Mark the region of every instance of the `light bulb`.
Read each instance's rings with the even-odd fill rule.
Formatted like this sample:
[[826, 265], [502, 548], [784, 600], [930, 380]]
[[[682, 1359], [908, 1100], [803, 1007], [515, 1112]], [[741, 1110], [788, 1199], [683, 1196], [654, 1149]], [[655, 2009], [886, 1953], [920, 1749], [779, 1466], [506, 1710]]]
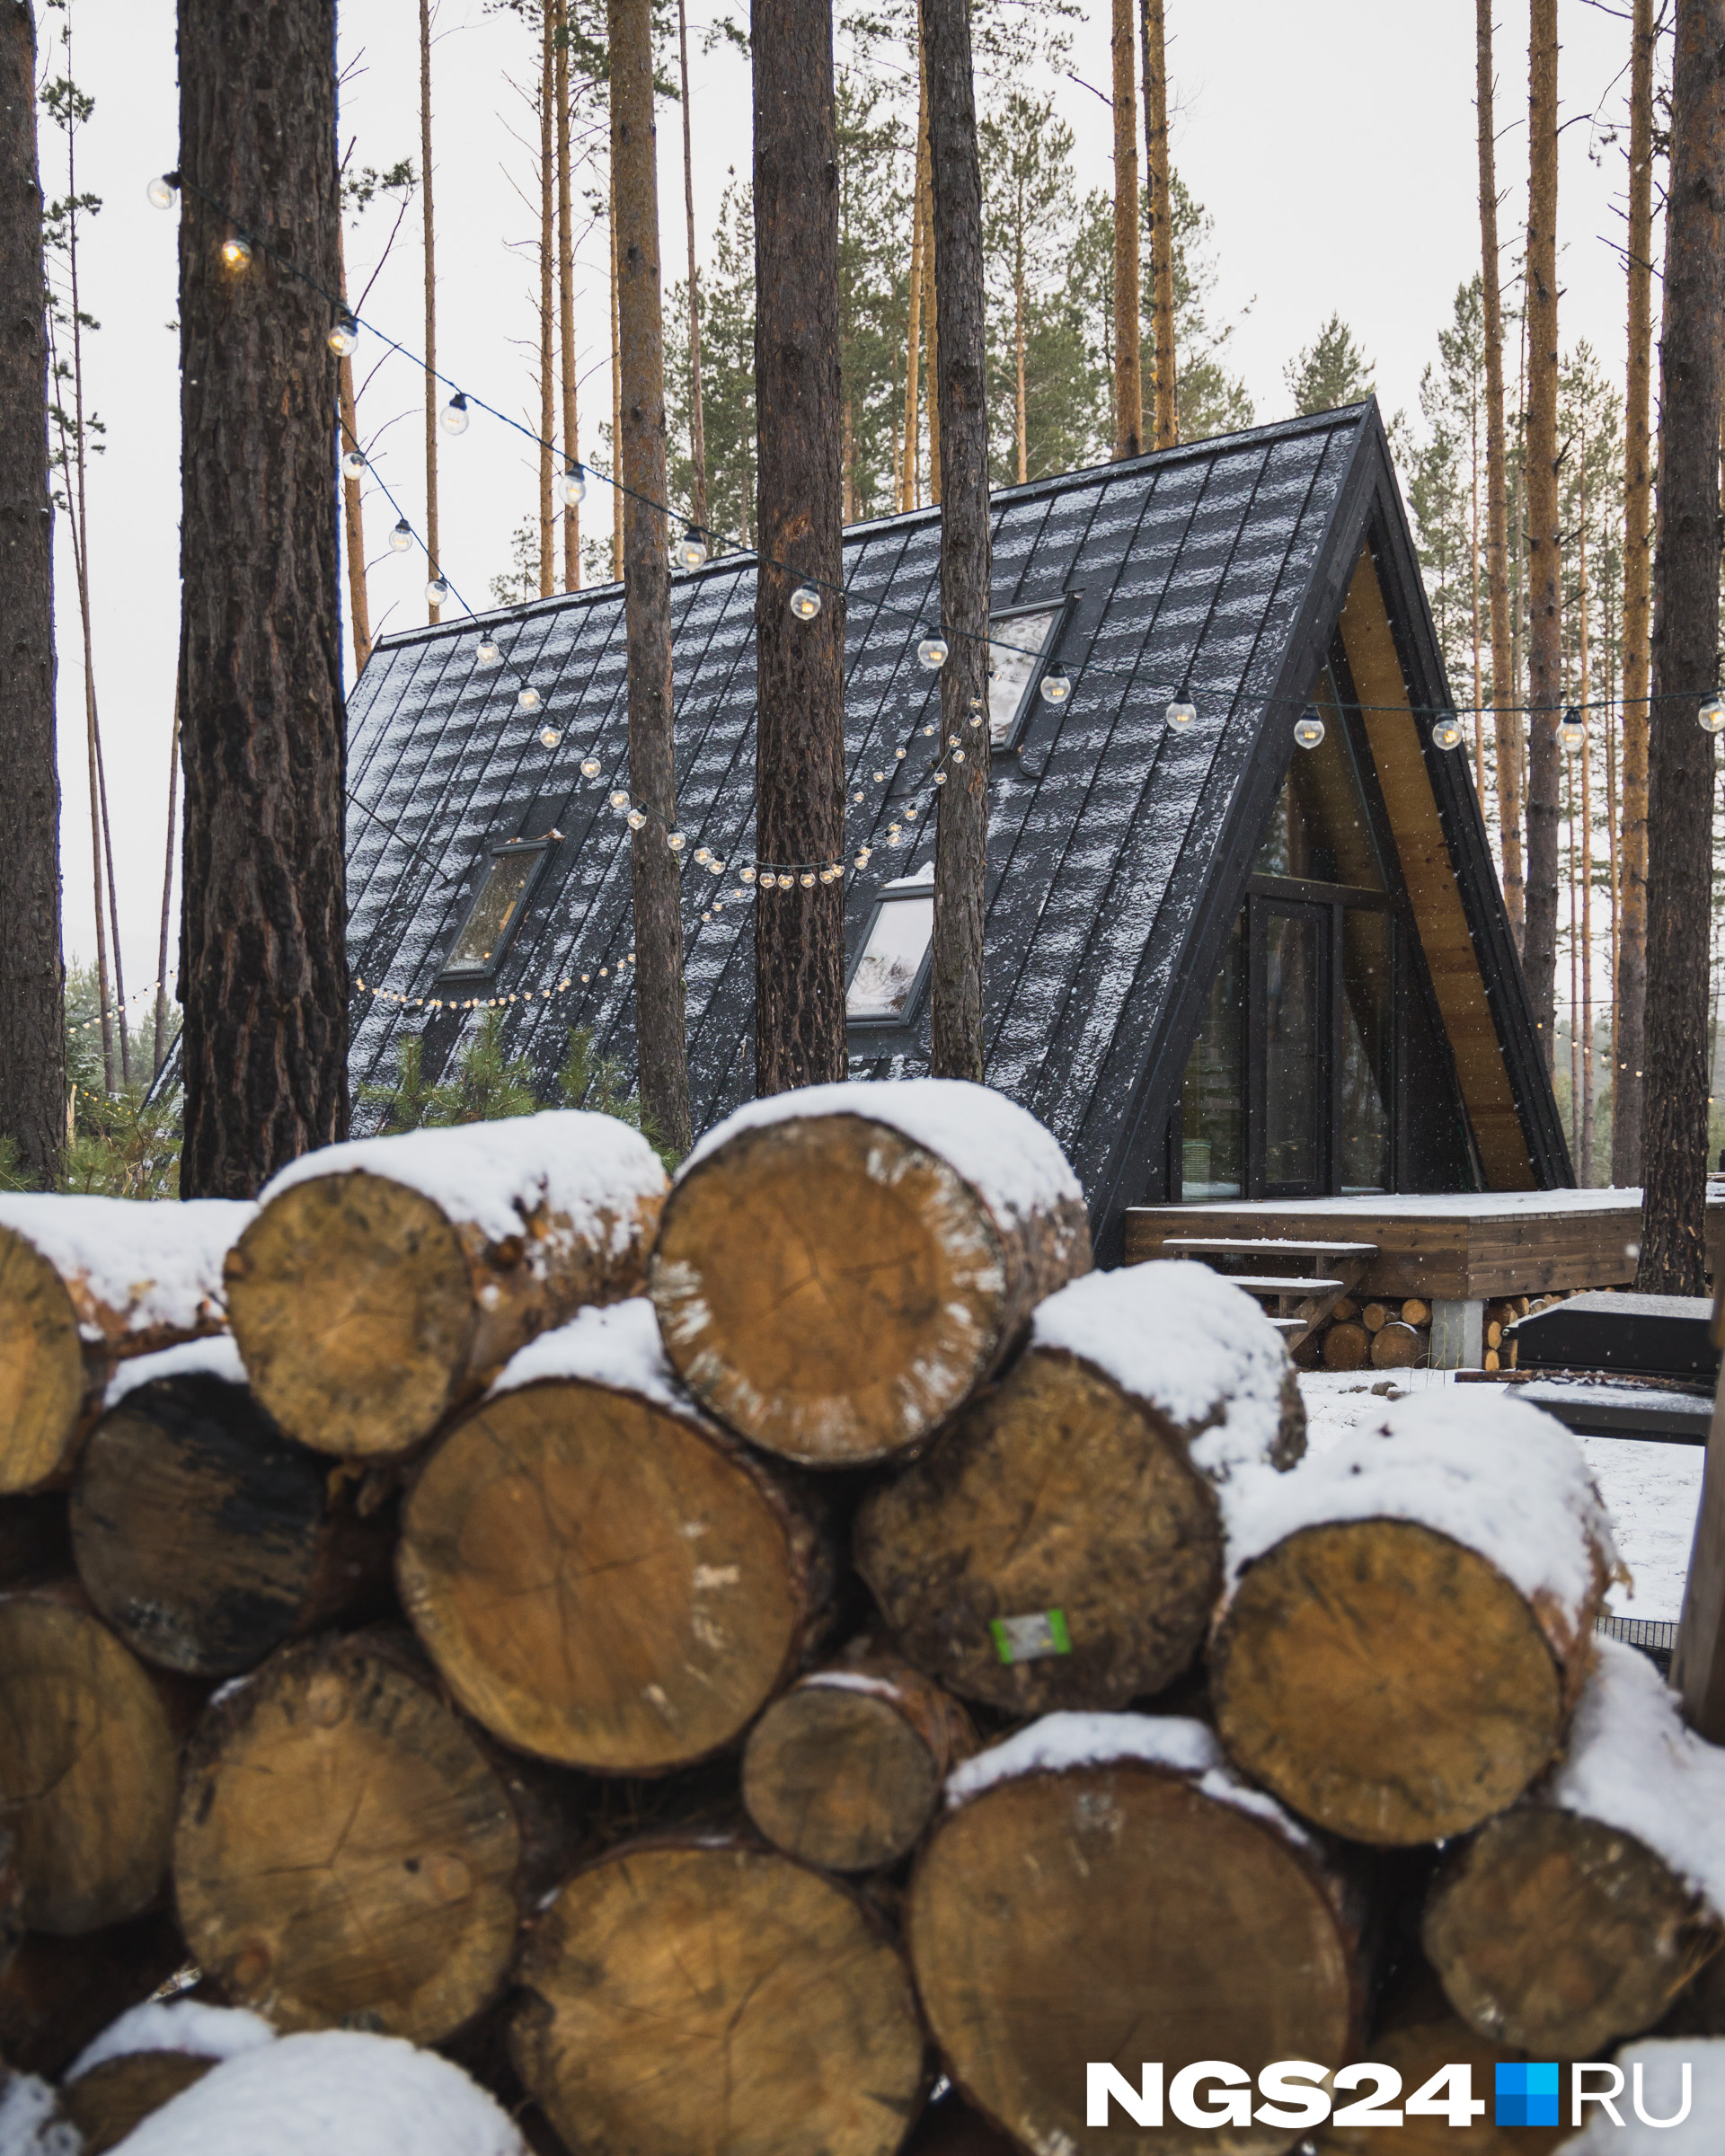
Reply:
[[1433, 746], [1443, 751], [1450, 751], [1460, 746], [1463, 739], [1463, 729], [1453, 711], [1441, 711], [1434, 720], [1430, 736]]
[[815, 882], [815, 875], [811, 872], [803, 872], [800, 879], [802, 887], [806, 888], [813, 888]]
[[922, 639], [916, 646], [916, 657], [923, 668], [931, 671], [938, 671], [944, 663], [949, 654], [948, 641], [942, 633], [934, 633]]
[[1049, 668], [1044, 675], [1039, 685], [1039, 694], [1043, 701], [1052, 705], [1062, 704], [1070, 697], [1072, 684], [1064, 667], [1057, 666]]
[[1296, 724], [1294, 730], [1294, 740], [1303, 749], [1314, 749], [1324, 740], [1326, 729], [1324, 721], [1315, 709], [1308, 707]]
[[585, 499], [588, 486], [584, 467], [579, 460], [571, 460], [562, 481], [562, 492], [565, 504], [571, 507], [578, 505]]
[[758, 880], [760, 887], [765, 888], [776, 888], [778, 879], [773, 871], [767, 871], [760, 874]]
[[466, 431], [470, 423], [470, 416], [464, 394], [457, 391], [442, 411], [440, 423], [444, 430], [452, 436], [459, 436]]
[[1725, 729], [1725, 695], [1716, 692], [1701, 704], [1698, 714], [1698, 722], [1703, 730], [1711, 734], [1717, 734]]
[[351, 315], [344, 314], [337, 318], [327, 333], [326, 340], [329, 349], [339, 358], [349, 357], [356, 349], [358, 340], [358, 325]]
[[519, 690], [517, 702], [518, 711], [528, 714], [535, 712], [541, 708], [543, 700], [540, 693], [530, 685], [526, 685]]
[[794, 589], [790, 601], [790, 611], [799, 620], [807, 621], [815, 617], [821, 610], [822, 601], [820, 593], [813, 584], [804, 583]]
[[341, 461], [341, 468], [345, 478], [357, 481], [364, 473], [366, 466], [366, 457], [358, 448], [350, 448], [343, 453]]
[[696, 862], [703, 866], [707, 865], [712, 858], [709, 848], [703, 846], [696, 849], [694, 857]]
[[167, 175], [161, 175], [152, 179], [147, 184], [146, 194], [148, 201], [158, 209], [165, 210], [172, 208], [175, 199], [176, 190], [172, 179]]
[[739, 872], [739, 879], [742, 883], [747, 884], [754, 883], [756, 879], [756, 870], [752, 867], [745, 867]]
[[683, 851], [686, 844], [686, 835], [680, 831], [674, 830], [667, 833], [667, 843], [670, 850], [676, 853]]
[[560, 744], [562, 737], [560, 730], [548, 725], [540, 729], [538, 738], [542, 745], [548, 749], [555, 749]]
[[388, 543], [391, 550], [399, 552], [408, 551], [413, 543], [413, 534], [406, 519], [402, 518], [398, 521], [390, 533]]
[[481, 640], [476, 648], [475, 661], [479, 667], [488, 667], [500, 664], [501, 659], [500, 649], [494, 637], [487, 636]]
[[693, 570], [704, 563], [708, 557], [706, 536], [703, 528], [692, 524], [687, 526], [682, 538], [677, 542], [672, 551], [673, 566]]
[[597, 759], [588, 757], [582, 760], [579, 766], [582, 776], [588, 779], [596, 778], [598, 774], [601, 767]]
[[1584, 718], [1578, 707], [1570, 706], [1565, 711], [1558, 728], [1559, 739], [1565, 751], [1572, 754], [1578, 752], [1585, 742], [1587, 730]]
[[1183, 694], [1167, 704], [1164, 715], [1166, 728], [1175, 730], [1184, 729], [1196, 722], [1197, 715], [1196, 707]]
[[636, 808], [631, 808], [628, 812], [626, 818], [628, 826], [632, 830], [638, 830], [644, 826], [647, 818], [644, 813]]
[[937, 772], [933, 774], [933, 782], [937, 785], [944, 785], [947, 782], [948, 774], [943, 772]]
[[428, 604], [441, 606], [448, 598], [450, 595], [448, 583], [440, 576], [434, 576], [426, 583], [425, 595]]
[[630, 799], [626, 791], [619, 789], [612, 791], [609, 797], [609, 803], [615, 809], [620, 811], [626, 810], [630, 805]]
[[250, 264], [252, 255], [252, 246], [243, 237], [236, 234], [229, 236], [222, 244], [220, 251], [222, 261], [228, 270], [237, 271], [243, 270]]

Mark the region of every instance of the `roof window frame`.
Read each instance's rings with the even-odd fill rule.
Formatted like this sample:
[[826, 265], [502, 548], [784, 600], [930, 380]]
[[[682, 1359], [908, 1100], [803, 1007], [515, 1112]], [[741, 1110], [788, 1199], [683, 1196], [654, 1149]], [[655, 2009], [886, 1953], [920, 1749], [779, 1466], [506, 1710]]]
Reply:
[[845, 978], [845, 1021], [847, 1030], [874, 1037], [915, 1032], [922, 1001], [932, 976], [933, 935], [932, 918], [929, 937], [901, 1010], [896, 1014], [851, 1015], [849, 999], [854, 980], [866, 955], [881, 915], [888, 906], [919, 900], [933, 903], [933, 879], [908, 876], [880, 886], [872, 896]]
[[[534, 897], [556, 837], [553, 833], [538, 838], [509, 840], [486, 847], [482, 869], [449, 942], [439, 969], [439, 985], [459, 985], [495, 980], [503, 966]], [[532, 862], [520, 898], [494, 944], [488, 962], [477, 965], [455, 963], [453, 956], [464, 938], [500, 861], [525, 858]]]
[[1064, 591], [1051, 598], [1018, 603], [1008, 608], [990, 611], [989, 642], [1011, 642], [1012, 639], [996, 633], [1014, 621], [1048, 614], [1055, 615], [1048, 634], [1027, 678], [1017, 706], [1000, 740], [992, 743], [992, 755], [1001, 756], [1018, 753], [1038, 705], [1041, 681], [1057, 656], [1079, 596], [1073, 591]]

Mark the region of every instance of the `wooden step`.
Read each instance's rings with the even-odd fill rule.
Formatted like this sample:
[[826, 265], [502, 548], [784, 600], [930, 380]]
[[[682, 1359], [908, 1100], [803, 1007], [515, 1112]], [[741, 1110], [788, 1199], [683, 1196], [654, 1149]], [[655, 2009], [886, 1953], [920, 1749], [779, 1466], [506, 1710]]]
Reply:
[[1338, 1263], [1349, 1259], [1367, 1259], [1376, 1254], [1376, 1244], [1340, 1241], [1297, 1241], [1274, 1238], [1254, 1239], [1216, 1239], [1171, 1238], [1165, 1241], [1162, 1249], [1191, 1256], [1295, 1257], [1318, 1256]]
[[1294, 1295], [1304, 1298], [1340, 1295], [1347, 1284], [1340, 1278], [1266, 1275], [1218, 1275], [1233, 1285], [1254, 1294]]
[[1309, 1327], [1309, 1321], [1302, 1318], [1271, 1316], [1269, 1321], [1291, 1348], [1305, 1334]]

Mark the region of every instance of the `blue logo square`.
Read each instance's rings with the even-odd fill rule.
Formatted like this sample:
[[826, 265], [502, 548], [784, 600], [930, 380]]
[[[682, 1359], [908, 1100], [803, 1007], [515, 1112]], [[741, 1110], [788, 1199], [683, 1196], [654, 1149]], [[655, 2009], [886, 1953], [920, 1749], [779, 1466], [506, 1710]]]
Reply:
[[1499, 2064], [1495, 2068], [1495, 2124], [1500, 2126], [1554, 2126], [1560, 2123], [1560, 2068], [1556, 2062]]

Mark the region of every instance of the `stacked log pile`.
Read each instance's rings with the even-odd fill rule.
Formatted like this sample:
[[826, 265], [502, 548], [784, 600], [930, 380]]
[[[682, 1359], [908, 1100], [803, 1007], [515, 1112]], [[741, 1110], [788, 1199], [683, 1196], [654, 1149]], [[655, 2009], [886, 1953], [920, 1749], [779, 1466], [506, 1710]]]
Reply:
[[[1084, 2146], [1087, 2063], [1125, 2043], [1175, 2077], [1196, 2062], [1388, 2060], [1413, 2088], [1454, 2059], [1496, 2055], [1590, 2056], [1700, 1999], [1725, 1930], [1725, 1862], [1711, 1854], [1725, 1761], [1678, 1727], [1646, 1664], [1592, 1640], [1615, 1553], [1574, 1440], [1529, 1407], [1484, 1394], [1387, 1404], [1380, 1427], [1310, 1459], [1296, 1379], [1276, 1332], [1241, 1289], [1190, 1262], [1092, 1273], [1083, 1199], [1057, 1144], [1031, 1118], [981, 1088], [916, 1082], [823, 1088], [752, 1106], [705, 1139], [669, 1189], [649, 1146], [609, 1118], [569, 1114], [328, 1148], [225, 1217], [196, 1309], [152, 1292], [131, 1221], [127, 1310], [164, 1311], [141, 1357], [77, 1302], [102, 1216], [25, 1232], [0, 1211], [0, 1312], [23, 1312], [0, 1428], [0, 2054], [93, 2149], [208, 2146], [313, 2045], [360, 2044], [484, 2084], [502, 2107], [496, 2155], [576, 2156], [865, 2156]], [[1276, 2156], [1318, 2120], [1254, 2097], [1234, 2130], [1111, 2122], [1122, 2148]], [[190, 1998], [100, 2032], [176, 1974]], [[73, 1309], [78, 1383], [41, 1313]]]

